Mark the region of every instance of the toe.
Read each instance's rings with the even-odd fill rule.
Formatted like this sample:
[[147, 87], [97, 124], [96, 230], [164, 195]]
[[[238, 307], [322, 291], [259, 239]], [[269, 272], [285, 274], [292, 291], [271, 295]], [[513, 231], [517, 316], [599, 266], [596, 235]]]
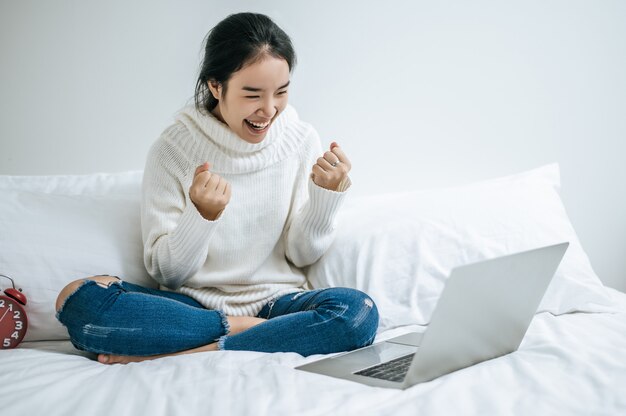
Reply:
[[98, 357], [98, 361], [101, 363], [105, 364], [110, 363], [110, 357], [107, 355], [103, 354], [99, 354]]

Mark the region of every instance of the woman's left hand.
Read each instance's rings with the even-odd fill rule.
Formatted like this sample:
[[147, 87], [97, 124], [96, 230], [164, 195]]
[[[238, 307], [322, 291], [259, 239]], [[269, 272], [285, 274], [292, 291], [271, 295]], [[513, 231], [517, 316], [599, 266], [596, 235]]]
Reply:
[[312, 180], [319, 186], [336, 192], [343, 180], [347, 178], [348, 174], [351, 169], [351, 164], [341, 148], [337, 143], [333, 142], [330, 146], [330, 151], [325, 152], [323, 156], [317, 159], [317, 163], [313, 166], [311, 176]]

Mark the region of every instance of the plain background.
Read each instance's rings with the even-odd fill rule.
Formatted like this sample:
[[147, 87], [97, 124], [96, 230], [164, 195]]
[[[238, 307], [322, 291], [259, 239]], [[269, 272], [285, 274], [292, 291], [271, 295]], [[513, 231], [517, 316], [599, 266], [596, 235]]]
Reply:
[[319, 131], [324, 146], [336, 140], [352, 160], [353, 195], [457, 185], [523, 171], [556, 161], [561, 165], [563, 201], [593, 266], [605, 284], [626, 291], [626, 163], [626, 2], [618, 0], [434, 1], [284, 1], [0, 0], [0, 174], [22, 175], [111, 172], [142, 169], [149, 146], [172, 120], [175, 112], [192, 98], [204, 39], [209, 29], [231, 12], [252, 11], [268, 14], [292, 37], [299, 59], [290, 86], [290, 103]]

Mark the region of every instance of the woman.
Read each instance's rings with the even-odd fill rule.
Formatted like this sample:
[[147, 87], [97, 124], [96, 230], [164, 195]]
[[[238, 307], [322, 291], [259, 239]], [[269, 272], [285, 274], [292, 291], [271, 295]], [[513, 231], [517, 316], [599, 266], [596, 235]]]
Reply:
[[308, 290], [302, 268], [317, 261], [333, 241], [335, 216], [349, 188], [350, 160], [335, 142], [323, 153], [317, 132], [307, 123], [300, 121], [294, 109], [288, 105], [288, 90], [295, 57], [290, 38], [265, 15], [244, 13], [228, 16], [211, 31], [206, 41], [205, 55], [196, 87], [195, 106], [186, 106], [150, 149], [144, 173], [141, 215], [145, 266], [162, 290], [145, 288], [105, 275], [78, 280], [65, 287], [57, 300], [57, 317], [67, 328], [75, 347], [97, 353], [101, 363], [125, 363], [172, 355], [215, 350], [289, 351], [307, 355], [345, 351], [372, 344], [378, 324], [378, 312], [372, 300], [360, 291], [344, 288]]

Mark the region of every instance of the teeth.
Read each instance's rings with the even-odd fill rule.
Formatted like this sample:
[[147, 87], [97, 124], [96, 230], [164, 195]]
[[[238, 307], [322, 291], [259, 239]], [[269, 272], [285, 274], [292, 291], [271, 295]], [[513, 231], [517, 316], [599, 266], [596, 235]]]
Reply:
[[246, 121], [255, 127], [259, 128], [263, 128], [267, 126], [270, 122], [271, 121], [269, 121], [265, 123], [256, 123], [246, 119]]

